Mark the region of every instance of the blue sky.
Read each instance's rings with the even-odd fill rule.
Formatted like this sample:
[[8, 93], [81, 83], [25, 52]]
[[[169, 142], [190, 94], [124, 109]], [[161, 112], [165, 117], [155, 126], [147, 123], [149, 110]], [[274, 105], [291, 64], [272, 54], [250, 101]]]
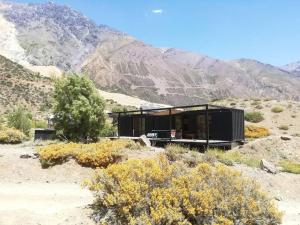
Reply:
[[[160, 47], [174, 47], [200, 53], [217, 58], [228, 60], [239, 58], [251, 58], [275, 65], [281, 65], [300, 60], [300, 0], [159, 0], [83, 0], [57, 0], [53, 2], [68, 5], [91, 18], [99, 24], [105, 24], [125, 32], [152, 45]], [[41, 0], [18, 0], [18, 2], [46, 2]]]

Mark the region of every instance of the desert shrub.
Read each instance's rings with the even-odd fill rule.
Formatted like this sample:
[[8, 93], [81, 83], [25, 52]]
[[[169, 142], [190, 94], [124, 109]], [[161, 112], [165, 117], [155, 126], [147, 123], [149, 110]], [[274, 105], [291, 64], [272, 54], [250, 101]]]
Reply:
[[245, 120], [249, 122], [256, 123], [260, 122], [264, 120], [264, 117], [262, 113], [260, 112], [254, 111], [256, 112], [249, 112], [245, 113]]
[[64, 143], [54, 144], [39, 148], [38, 151], [40, 157], [40, 161], [43, 167], [47, 167], [52, 166], [63, 163], [72, 158], [76, 160], [80, 165], [90, 167], [106, 167], [110, 164], [114, 163], [119, 162], [124, 159], [128, 156], [121, 150], [125, 149], [140, 150], [141, 146], [131, 140], [119, 140], [112, 141], [108, 140], [104, 140], [97, 143], [84, 144], [74, 143]]
[[200, 164], [196, 167], [190, 169], [180, 163], [170, 163], [165, 157], [161, 156], [157, 159], [131, 160], [118, 164], [114, 164], [107, 167], [109, 168], [98, 170], [93, 179], [84, 183], [95, 193], [96, 199], [94, 203], [95, 217], [99, 218], [99, 224], [114, 224], [118, 225], [125, 224], [262, 224], [279, 224], [281, 221], [281, 214], [277, 209], [273, 202], [263, 193], [255, 182], [249, 179], [242, 178], [240, 173], [221, 165], [214, 167], [204, 163]]
[[226, 165], [230, 166], [234, 165], [234, 163], [244, 164], [253, 167], [259, 167], [260, 165], [260, 160], [257, 158], [256, 157], [243, 154], [237, 151], [225, 151], [217, 149], [209, 149], [205, 154], [211, 157], [215, 157], [218, 161]]
[[47, 128], [48, 126], [48, 125], [47, 121], [43, 120], [36, 120], [34, 123], [34, 127], [37, 128]]
[[288, 130], [289, 128], [289, 126], [287, 125], [280, 125], [278, 128], [281, 130]]
[[247, 125], [246, 127], [245, 125], [245, 137], [248, 138], [259, 138], [267, 136], [270, 134], [268, 129], [264, 127], [251, 125]]
[[55, 128], [68, 139], [71, 140], [79, 141], [91, 139], [96, 141], [105, 123], [105, 113], [104, 115], [105, 102], [99, 94], [92, 82], [86, 77], [73, 74], [70, 75], [63, 77], [55, 81], [53, 99], [54, 97], [54, 114]]
[[296, 174], [300, 174], [300, 163], [293, 162], [288, 160], [283, 160], [279, 163], [280, 165], [283, 169], [284, 172], [287, 172]]
[[0, 129], [0, 143], [9, 144], [17, 144], [22, 142], [25, 138], [25, 137], [24, 133], [14, 128], [4, 128]]
[[17, 106], [17, 107], [13, 109], [13, 111], [8, 114], [7, 122], [9, 127], [12, 127], [17, 129], [21, 131], [26, 135], [28, 136], [32, 127], [32, 117], [31, 113], [27, 111], [27, 110], [20, 106]]
[[174, 144], [170, 144], [166, 146], [164, 154], [166, 155], [167, 159], [171, 162], [180, 161], [190, 167], [194, 167], [200, 163], [201, 162], [203, 162], [203, 160], [200, 154], [193, 149], [190, 149], [186, 147], [179, 145]]
[[116, 127], [111, 123], [107, 121], [106, 121], [103, 127], [100, 132], [100, 137], [110, 137], [114, 136], [114, 135], [116, 131]]
[[278, 106], [274, 107], [270, 110], [274, 113], [278, 113], [283, 112], [283, 108], [282, 108]]

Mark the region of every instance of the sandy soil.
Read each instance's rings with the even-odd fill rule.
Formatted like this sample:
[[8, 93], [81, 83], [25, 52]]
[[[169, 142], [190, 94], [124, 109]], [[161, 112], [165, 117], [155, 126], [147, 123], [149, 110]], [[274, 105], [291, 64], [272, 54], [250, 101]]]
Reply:
[[21, 159], [20, 155], [33, 153], [33, 147], [28, 147], [20, 145], [16, 146], [4, 145], [0, 145], [0, 225], [34, 225], [38, 224], [45, 225], [51, 225], [64, 224], [71, 225], [88, 224], [86, 225], [96, 224], [90, 219], [91, 211], [88, 206], [93, 200], [93, 196], [88, 190], [81, 188], [80, 184], [83, 179], [91, 176], [92, 170], [88, 168], [82, 168], [73, 161], [47, 169], [41, 169], [38, 159], [28, 158], [30, 159]]

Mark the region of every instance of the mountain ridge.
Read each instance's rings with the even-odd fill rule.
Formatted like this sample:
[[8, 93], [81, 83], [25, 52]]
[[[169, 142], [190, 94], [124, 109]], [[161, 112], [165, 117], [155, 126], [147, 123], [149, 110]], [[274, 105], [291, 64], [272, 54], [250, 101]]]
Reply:
[[112, 91], [139, 97], [146, 100], [174, 105], [192, 103], [202, 103], [214, 99], [232, 97], [257, 97], [261, 96], [282, 99], [300, 99], [300, 79], [290, 71], [257, 61], [249, 59], [242, 59], [227, 61], [212, 58], [208, 56], [173, 48], [158, 48], [143, 42], [125, 33], [103, 24], [99, 25], [79, 12], [69, 7], [53, 3], [35, 4], [20, 4], [10, 3], [9, 7], [0, 7], [0, 13], [10, 25], [16, 29], [14, 36], [24, 52], [24, 57], [31, 66], [54, 66], [64, 71], [84, 72], [95, 82], [96, 86], [108, 91]]

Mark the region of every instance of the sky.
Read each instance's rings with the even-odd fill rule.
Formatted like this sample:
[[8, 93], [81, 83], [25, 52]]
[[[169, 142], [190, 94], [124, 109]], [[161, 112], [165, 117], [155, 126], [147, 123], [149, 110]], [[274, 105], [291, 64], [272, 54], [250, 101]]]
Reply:
[[[159, 0], [55, 0], [54, 2], [67, 5], [81, 12], [99, 24], [104, 24], [125, 32], [149, 44], [159, 47], [173, 47], [198, 53], [225, 60], [230, 60], [240, 58], [250, 58], [278, 66], [300, 60], [300, 0]], [[20, 2], [47, 2], [42, 0], [16, 0]]]

